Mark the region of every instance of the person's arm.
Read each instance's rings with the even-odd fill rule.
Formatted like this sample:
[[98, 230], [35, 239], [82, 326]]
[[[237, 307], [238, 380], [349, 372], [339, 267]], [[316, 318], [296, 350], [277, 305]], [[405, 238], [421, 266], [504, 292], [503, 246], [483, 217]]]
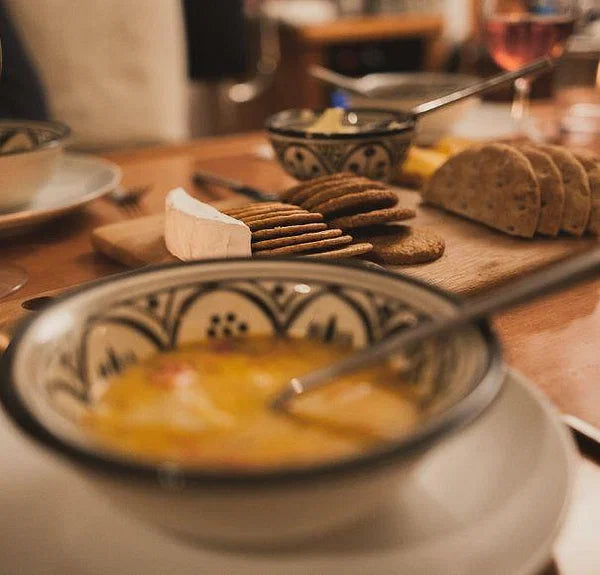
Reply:
[[47, 120], [49, 116], [43, 85], [35, 68], [28, 56], [26, 49], [10, 19], [10, 15], [2, 0], [0, 0], [0, 40], [2, 45], [3, 67], [0, 79], [0, 118], [18, 118], [38, 120]]

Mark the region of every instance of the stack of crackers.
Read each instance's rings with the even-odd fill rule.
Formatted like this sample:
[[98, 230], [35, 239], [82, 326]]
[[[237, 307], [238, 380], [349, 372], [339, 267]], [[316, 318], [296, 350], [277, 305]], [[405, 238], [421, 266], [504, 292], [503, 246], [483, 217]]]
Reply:
[[351, 234], [358, 242], [371, 244], [373, 247], [367, 258], [376, 262], [393, 265], [424, 263], [437, 259], [443, 254], [445, 246], [444, 239], [432, 231], [397, 223], [413, 218], [416, 214], [413, 209], [399, 206], [399, 196], [385, 184], [349, 173], [340, 173], [321, 177], [299, 184], [281, 193], [281, 199], [297, 209], [303, 209], [321, 215], [329, 226], [340, 229], [347, 234]]
[[600, 159], [586, 152], [572, 152], [561, 146], [512, 145], [493, 143], [471, 147], [453, 156], [435, 172], [423, 190], [424, 201], [515, 236], [530, 238], [537, 234], [556, 237], [561, 231], [579, 237], [585, 233], [600, 234]]
[[348, 173], [341, 173], [319, 177], [293, 187], [281, 193], [280, 197], [284, 201], [323, 215], [331, 226], [338, 227], [346, 231], [362, 228], [373, 225], [409, 219], [416, 215], [414, 210], [397, 206], [399, 197], [384, 184]]
[[415, 217], [414, 209], [398, 206], [399, 196], [384, 184], [348, 173], [340, 173], [321, 177], [302, 183], [281, 193], [282, 202], [253, 203], [230, 209], [224, 213], [244, 222], [252, 231], [252, 254], [259, 257], [295, 255], [319, 258], [339, 258], [365, 255], [370, 260], [386, 264], [407, 264], [424, 263], [438, 258], [444, 253], [445, 241], [432, 231], [397, 223]]
[[370, 252], [373, 248], [372, 244], [367, 242], [356, 242], [352, 236], [333, 226], [328, 225], [321, 214], [312, 212], [294, 205], [277, 202], [251, 203], [224, 212], [229, 215], [244, 222], [251, 229], [252, 252], [254, 256], [261, 257], [294, 255], [318, 258], [342, 258], [358, 256]]

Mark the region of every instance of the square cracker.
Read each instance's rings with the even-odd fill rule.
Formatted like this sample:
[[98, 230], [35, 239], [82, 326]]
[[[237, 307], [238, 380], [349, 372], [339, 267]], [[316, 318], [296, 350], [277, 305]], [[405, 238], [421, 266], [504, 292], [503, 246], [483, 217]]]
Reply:
[[565, 194], [565, 203], [560, 226], [561, 230], [576, 236], [582, 236], [586, 229], [591, 211], [591, 193], [587, 174], [583, 166], [571, 152], [562, 146], [537, 146], [535, 147], [551, 156], [561, 173]]
[[530, 162], [522, 153], [515, 148], [504, 144], [485, 144], [469, 148], [450, 158], [432, 176], [423, 192], [423, 198], [427, 203], [438, 206], [512, 235], [524, 237], [534, 237], [541, 210], [540, 189]]

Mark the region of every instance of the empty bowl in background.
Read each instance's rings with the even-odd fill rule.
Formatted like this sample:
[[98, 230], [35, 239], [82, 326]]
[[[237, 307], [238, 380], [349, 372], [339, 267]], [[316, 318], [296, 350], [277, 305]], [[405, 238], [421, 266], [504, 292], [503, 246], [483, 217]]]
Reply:
[[54, 173], [59, 158], [63, 152], [64, 144], [70, 132], [68, 126], [55, 122], [47, 122], [23, 120], [0, 120], [0, 212], [10, 212], [26, 205], [40, 188], [48, 182]]

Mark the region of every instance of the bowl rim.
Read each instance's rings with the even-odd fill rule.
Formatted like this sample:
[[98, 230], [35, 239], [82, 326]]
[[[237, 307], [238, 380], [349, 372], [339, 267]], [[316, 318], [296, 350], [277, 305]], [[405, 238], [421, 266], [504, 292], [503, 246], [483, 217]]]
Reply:
[[[123, 281], [133, 277], [158, 273], [174, 268], [202, 268], [205, 264], [226, 263], [251, 265], [254, 260], [246, 258], [230, 258], [168, 263], [107, 276], [78, 287], [59, 297], [43, 309], [20, 323], [6, 351], [0, 358], [0, 402], [15, 425], [28, 436], [75, 463], [101, 474], [142, 481], [164, 487], [270, 487], [291, 483], [338, 478], [344, 474], [364, 472], [403, 461], [475, 420], [490, 407], [503, 387], [505, 370], [499, 341], [487, 319], [472, 324], [480, 332], [489, 351], [488, 363], [479, 380], [472, 390], [455, 404], [398, 441], [383, 443], [377, 448], [353, 457], [308, 465], [274, 468], [235, 470], [178, 466], [172, 462], [156, 463], [113, 452], [89, 449], [64, 439], [47, 429], [29, 409], [17, 390], [13, 369], [19, 344], [27, 334], [32, 324], [49, 311], [68, 304], [69, 300], [83, 293], [93, 291], [108, 283]], [[317, 266], [335, 272], [335, 268], [342, 267], [411, 284], [433, 293], [458, 306], [461, 298], [417, 279], [383, 269], [372, 268], [340, 260], [327, 262], [307, 261], [291, 258], [270, 258], [268, 262]]]
[[379, 112], [392, 115], [400, 125], [398, 127], [352, 133], [332, 133], [308, 132], [302, 129], [277, 127], [273, 124], [284, 114], [299, 113], [309, 111], [317, 115], [322, 114], [327, 108], [316, 109], [308, 108], [293, 108], [280, 111], [268, 117], [265, 122], [265, 128], [268, 133], [283, 136], [298, 138], [304, 140], [361, 140], [371, 138], [395, 136], [415, 131], [416, 123], [416, 118], [412, 115], [410, 111], [403, 111], [384, 108], [372, 107], [348, 107], [345, 111], [360, 113], [364, 112], [371, 113]]
[[0, 120], [0, 128], [13, 125], [16, 127], [41, 127], [53, 130], [55, 133], [49, 140], [30, 149], [24, 150], [19, 150], [7, 152], [0, 152], [0, 159], [6, 157], [30, 154], [45, 149], [56, 147], [62, 144], [71, 134], [71, 128], [62, 122], [51, 120], [52, 121], [19, 119], [4, 118]]

